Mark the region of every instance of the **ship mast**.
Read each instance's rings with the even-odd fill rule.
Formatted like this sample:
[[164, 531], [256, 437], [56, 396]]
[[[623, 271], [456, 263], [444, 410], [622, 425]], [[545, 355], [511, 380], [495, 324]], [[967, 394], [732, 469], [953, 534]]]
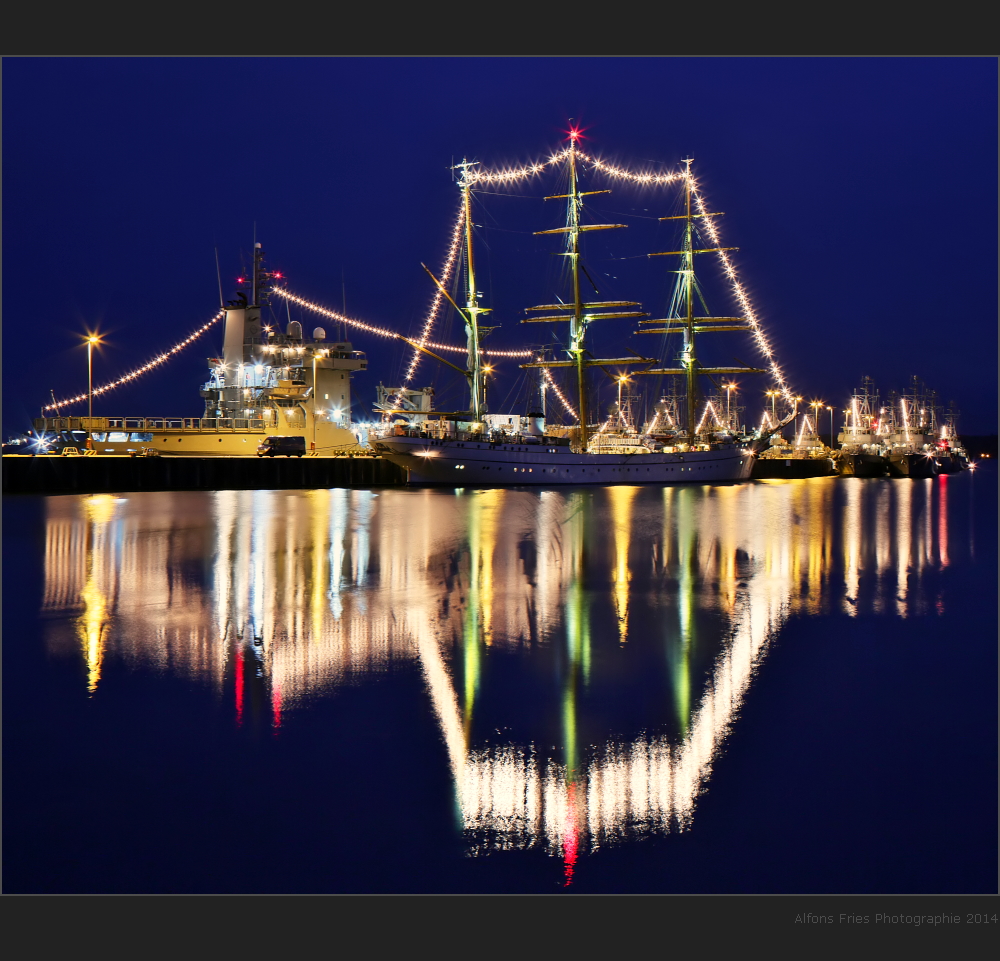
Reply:
[[579, 246], [581, 199], [578, 185], [575, 144], [575, 135], [571, 140], [569, 155], [569, 170], [570, 188], [567, 200], [567, 216], [569, 232], [567, 240], [567, 255], [570, 259], [573, 288], [572, 318], [570, 322], [569, 338], [570, 342], [569, 351], [574, 361], [577, 378], [578, 407], [580, 424], [580, 447], [585, 453], [588, 447], [588, 420], [583, 343], [586, 327], [580, 293]]
[[686, 306], [686, 322], [684, 334], [684, 344], [681, 354], [681, 364], [686, 369], [687, 423], [687, 434], [690, 441], [694, 439], [697, 395], [696, 357], [694, 343], [693, 287], [694, 280], [693, 236], [691, 208], [691, 181], [690, 166], [693, 159], [686, 159], [687, 173], [685, 180], [685, 204], [684, 253], [682, 259]]
[[642, 333], [656, 334], [683, 333], [683, 345], [680, 356], [681, 367], [672, 369], [662, 368], [643, 370], [636, 373], [647, 375], [684, 375], [686, 384], [686, 428], [688, 445], [694, 446], [696, 429], [697, 381], [698, 374], [714, 375], [744, 373], [763, 373], [763, 369], [747, 367], [702, 367], [698, 364], [695, 348], [695, 334], [710, 331], [748, 331], [752, 329], [745, 317], [694, 317], [694, 255], [739, 249], [731, 247], [694, 249], [694, 219], [705, 217], [722, 216], [722, 212], [693, 214], [691, 207], [692, 182], [691, 165], [694, 158], [685, 158], [685, 214], [660, 218], [660, 220], [685, 220], [682, 250], [652, 253], [647, 256], [681, 256], [682, 269], [677, 272], [683, 285], [685, 317], [643, 321], [639, 324], [664, 324], [668, 326], [638, 331]]
[[479, 332], [478, 315], [489, 311], [479, 307], [475, 276], [471, 211], [471, 181], [468, 175], [469, 168], [476, 165], [464, 159], [453, 169], [460, 169], [462, 173], [459, 185], [462, 195], [467, 275], [467, 291], [465, 320], [467, 340], [467, 369], [470, 382], [471, 410], [475, 424], [481, 422], [484, 408], [483, 399], [483, 377], [479, 344]]
[[572, 286], [572, 302], [543, 305], [526, 309], [530, 311], [552, 310], [563, 311], [561, 314], [527, 318], [521, 323], [569, 321], [569, 344], [566, 350], [571, 360], [540, 362], [519, 365], [523, 368], [538, 367], [575, 367], [576, 376], [580, 437], [579, 444], [581, 452], [586, 452], [589, 446], [588, 413], [585, 372], [587, 367], [642, 363], [655, 363], [654, 359], [637, 356], [601, 359], [585, 358], [586, 349], [584, 344], [587, 327], [593, 321], [601, 319], [615, 319], [648, 316], [644, 312], [615, 310], [609, 313], [594, 313], [594, 308], [617, 308], [638, 306], [637, 302], [616, 301], [612, 302], [582, 302], [580, 283], [580, 234], [586, 231], [621, 228], [627, 226], [620, 224], [581, 224], [581, 215], [584, 196], [612, 192], [608, 190], [580, 191], [577, 167], [576, 139], [580, 135], [575, 130], [570, 133], [570, 146], [567, 152], [569, 179], [569, 190], [568, 194], [549, 196], [546, 200], [563, 199], [567, 201], [567, 226], [534, 232], [538, 235], [563, 233], [567, 235], [565, 256], [569, 258]]

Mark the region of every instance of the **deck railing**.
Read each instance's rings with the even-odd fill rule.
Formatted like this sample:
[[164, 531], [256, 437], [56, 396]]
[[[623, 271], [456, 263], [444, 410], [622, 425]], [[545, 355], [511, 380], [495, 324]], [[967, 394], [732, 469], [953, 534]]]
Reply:
[[264, 430], [264, 420], [259, 418], [141, 417], [68, 417], [38, 418], [34, 420], [35, 431], [140, 431], [165, 430], [196, 433], [211, 432], [237, 432], [242, 431], [259, 433]]

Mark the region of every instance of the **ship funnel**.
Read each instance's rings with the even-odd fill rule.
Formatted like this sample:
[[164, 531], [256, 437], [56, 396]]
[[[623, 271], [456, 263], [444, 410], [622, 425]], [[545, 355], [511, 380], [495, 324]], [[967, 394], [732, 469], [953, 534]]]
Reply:
[[241, 307], [226, 309], [223, 355], [225, 368], [224, 383], [227, 387], [239, 385], [238, 367], [243, 363], [243, 348], [247, 317], [247, 309]]
[[299, 321], [290, 321], [287, 327], [287, 337], [291, 340], [297, 340], [301, 341], [303, 336], [302, 326]]
[[538, 412], [529, 412], [526, 416], [527, 424], [526, 429], [526, 433], [531, 436], [535, 436], [539, 437], [544, 435], [545, 425], [545, 420], [544, 415]]
[[320, 327], [316, 327], [313, 331], [313, 339], [316, 341], [325, 341], [325, 330]]

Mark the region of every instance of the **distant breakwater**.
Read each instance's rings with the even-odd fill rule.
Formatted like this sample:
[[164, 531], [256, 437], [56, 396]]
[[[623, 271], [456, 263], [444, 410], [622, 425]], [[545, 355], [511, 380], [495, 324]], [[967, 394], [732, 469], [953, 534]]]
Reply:
[[2, 464], [2, 494], [102, 493], [124, 491], [210, 490], [330, 488], [337, 487], [360, 488], [402, 485], [405, 481], [404, 470], [380, 457], [269, 457], [193, 457], [63, 456], [41, 455], [37, 456], [4, 456]]

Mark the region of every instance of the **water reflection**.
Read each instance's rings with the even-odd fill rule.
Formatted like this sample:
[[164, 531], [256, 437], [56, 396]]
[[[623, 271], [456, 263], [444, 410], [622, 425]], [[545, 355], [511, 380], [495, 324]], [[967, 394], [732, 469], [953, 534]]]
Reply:
[[896, 482], [823, 479], [728, 486], [554, 491], [262, 491], [49, 498], [47, 515], [44, 602], [50, 651], [82, 658], [90, 696], [99, 696], [109, 660], [170, 672], [211, 686], [231, 703], [234, 723], [280, 730], [290, 714], [344, 684], [404, 663], [419, 667], [445, 746], [469, 853], [540, 847], [563, 860], [567, 884], [581, 855], [624, 838], [687, 828], [716, 757], [777, 631], [790, 615], [877, 612], [905, 618], [926, 609], [925, 576], [949, 564], [948, 478]]

